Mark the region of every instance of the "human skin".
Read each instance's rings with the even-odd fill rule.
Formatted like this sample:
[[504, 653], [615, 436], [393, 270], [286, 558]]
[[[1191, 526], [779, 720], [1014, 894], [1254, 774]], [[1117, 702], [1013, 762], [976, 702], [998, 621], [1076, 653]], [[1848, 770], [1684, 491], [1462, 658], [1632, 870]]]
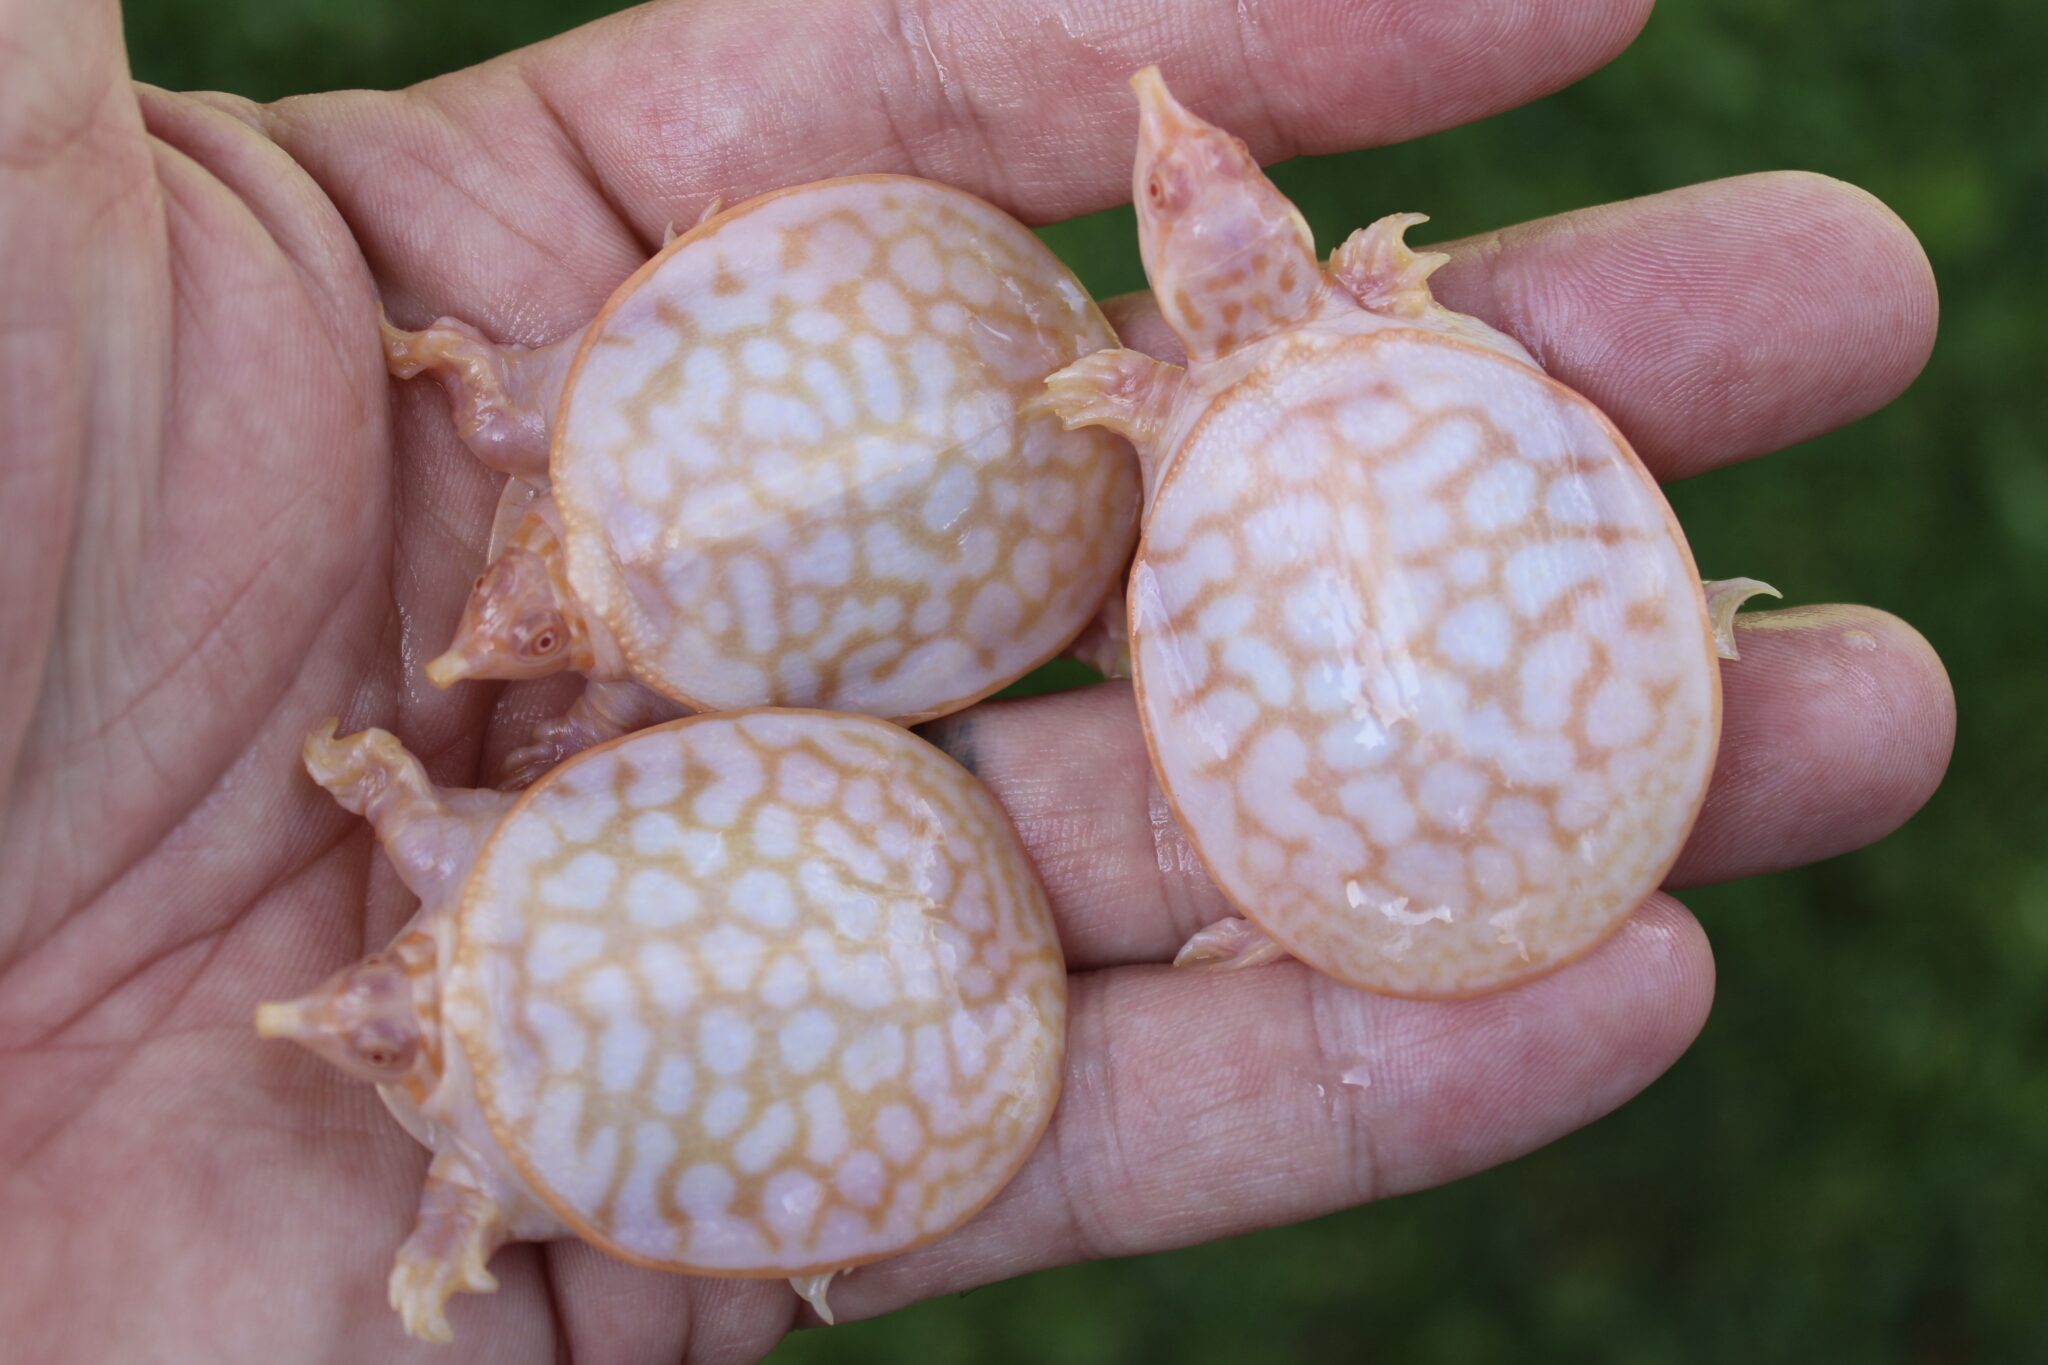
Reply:
[[[563, 695], [541, 685], [436, 691], [419, 672], [450, 631], [485, 547], [496, 484], [454, 438], [438, 391], [386, 380], [376, 336], [377, 303], [408, 323], [453, 313], [504, 339], [542, 343], [576, 328], [662, 237], [708, 202], [838, 173], [901, 170], [955, 182], [1039, 223], [1125, 199], [1134, 126], [1125, 77], [1156, 60], [1191, 107], [1248, 137], [1263, 160], [1393, 141], [1516, 106], [1613, 58], [1648, 17], [1642, 0], [1468, 0], [1459, 7], [1190, 0], [1169, 32], [1148, 0], [1107, 0], [1062, 25], [1022, 0], [909, 6], [720, 0], [653, 5], [409, 92], [317, 95], [266, 106], [131, 86], [112, 0], [0, 0], [0, 781], [0, 1317], [20, 1358], [750, 1360], [810, 1317], [783, 1282], [695, 1280], [627, 1267], [575, 1242], [511, 1248], [494, 1263], [501, 1291], [456, 1305], [453, 1349], [405, 1342], [382, 1294], [428, 1159], [372, 1096], [305, 1053], [258, 1042], [250, 1011], [387, 942], [413, 905], [365, 832], [298, 773], [299, 740], [320, 715], [395, 729], [443, 784], [467, 784]], [[1358, 994], [1291, 964], [1220, 976], [1163, 966], [1191, 931], [1227, 913], [1153, 787], [1128, 690], [1119, 683], [1050, 699], [983, 705], [932, 728], [1007, 804], [1046, 880], [1074, 979], [1066, 1092], [1049, 1137], [996, 1204], [955, 1236], [834, 1286], [842, 1321], [1057, 1263], [1197, 1243], [1447, 1181], [1522, 1154], [1616, 1107], [1670, 1066], [1704, 1022], [1714, 973], [1702, 929], [1662, 892], [1596, 953], [1532, 984], [1468, 1002], [1423, 1004]], [[1438, 297], [1505, 330], [1608, 412], [1659, 477], [1688, 476], [1799, 441], [1887, 403], [1925, 363], [1936, 320], [1932, 276], [1908, 230], [1861, 192], [1811, 175], [1770, 175], [1697, 187], [1455, 242]], [[1900, 824], [1940, 781], [1954, 730], [1948, 679], [1912, 628], [1868, 607], [1825, 606], [1744, 616], [1716, 780], [1673, 886], [1785, 868], [1861, 846]], [[1130, 344], [1177, 359], [1142, 299], [1113, 307]]]

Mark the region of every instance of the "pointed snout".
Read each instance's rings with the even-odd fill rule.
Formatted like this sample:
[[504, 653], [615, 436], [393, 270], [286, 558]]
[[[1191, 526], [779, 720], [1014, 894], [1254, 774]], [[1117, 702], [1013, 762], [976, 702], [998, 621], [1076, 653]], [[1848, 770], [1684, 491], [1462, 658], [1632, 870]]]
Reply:
[[1200, 129], [1208, 126], [1191, 114], [1170, 92], [1157, 66], [1146, 66], [1132, 75], [1130, 83], [1137, 97], [1140, 109], [1140, 147], [1157, 147], [1174, 133]]
[[304, 1040], [318, 1030], [318, 1025], [306, 999], [291, 1001], [262, 1003], [256, 1008], [255, 1027], [259, 1037], [266, 1039]]
[[482, 661], [465, 648], [465, 640], [460, 639], [448, 650], [428, 663], [425, 668], [426, 676], [435, 687], [445, 689], [464, 679], [477, 676], [482, 666]]

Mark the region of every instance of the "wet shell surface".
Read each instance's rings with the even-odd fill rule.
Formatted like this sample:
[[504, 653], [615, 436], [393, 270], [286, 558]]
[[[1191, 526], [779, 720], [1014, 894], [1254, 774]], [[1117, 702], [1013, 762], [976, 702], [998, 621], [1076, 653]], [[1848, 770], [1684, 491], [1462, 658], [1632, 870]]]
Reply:
[[1694, 816], [1716, 753], [1719, 668], [1695, 570], [1663, 500], [1612, 427], [1591, 405], [1528, 367], [1452, 340], [1394, 331], [1283, 347], [1216, 404], [1182, 445], [1148, 520], [1128, 599], [1140, 706], [1169, 800], [1227, 894], [1294, 955], [1346, 980], [1396, 994], [1441, 995], [1474, 991], [1577, 955], [1601, 940], [1664, 873]]
[[[1188, 350], [1185, 369], [1125, 349], [1092, 356], [1048, 381], [1049, 403], [1073, 424], [1104, 423], [1131, 436], [1146, 471], [1148, 502], [1125, 605], [1137, 706], [1165, 798], [1220, 889], [1241, 914], [1197, 933], [1176, 961], [1246, 968], [1290, 954], [1341, 981], [1388, 994], [1449, 998], [1504, 987], [1582, 956], [1625, 921], [1671, 867], [1699, 811], [1716, 756], [1720, 718], [1719, 639], [1691, 553], [1661, 494], [1622, 436], [1589, 400], [1549, 378], [1515, 339], [1437, 304], [1426, 280], [1449, 257], [1409, 250], [1402, 235], [1420, 216], [1395, 213], [1354, 234], [1324, 263], [1305, 223], [1240, 141], [1188, 112], [1152, 68], [1135, 75], [1141, 126], [1134, 180], [1141, 249], [1164, 318]], [[1722, 616], [1766, 585], [1731, 579], [1714, 587]]]
[[900, 1251], [946, 1233], [984, 1205], [1025, 1159], [1054, 1107], [1063, 1050], [1065, 974], [1044, 895], [1009, 820], [978, 783], [943, 754], [896, 727], [862, 717], [766, 711], [696, 717], [644, 731], [579, 756], [536, 785], [496, 827], [463, 891], [455, 953], [444, 980], [443, 1015], [468, 1058], [490, 1130], [530, 1187], [582, 1237], [637, 1263], [697, 1272], [779, 1276], [836, 1270]]
[[1108, 325], [1067, 269], [1021, 224], [971, 195], [919, 179], [868, 175], [795, 188], [745, 203], [682, 235], [620, 289], [591, 328], [567, 383], [549, 463], [572, 588], [612, 632], [635, 678], [698, 710], [769, 704], [865, 712], [910, 721], [953, 711], [1009, 683], [1061, 650], [1115, 588], [1137, 530], [1138, 478], [1126, 446], [1105, 431], [1066, 431], [1051, 417], [1018, 414], [1052, 370], [1115, 341]]

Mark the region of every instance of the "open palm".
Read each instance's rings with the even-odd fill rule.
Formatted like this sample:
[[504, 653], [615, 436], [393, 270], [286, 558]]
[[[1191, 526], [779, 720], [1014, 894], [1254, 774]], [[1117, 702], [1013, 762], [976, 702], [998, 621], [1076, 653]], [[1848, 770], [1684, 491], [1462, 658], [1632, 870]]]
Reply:
[[[507, 340], [549, 341], [575, 328], [662, 237], [711, 200], [856, 170], [912, 171], [965, 186], [1040, 222], [1123, 198], [1134, 127], [1124, 76], [1158, 60], [1187, 100], [1273, 157], [1385, 142], [1514, 106], [1614, 56], [1645, 18], [1648, 0], [1472, 0], [1457, 7], [1191, 0], [1166, 24], [1150, 0], [1107, 0], [1061, 22], [1031, 4], [673, 0], [407, 92], [314, 96], [270, 106], [130, 86], [114, 0], [0, 0], [0, 1055], [0, 1317], [20, 1358], [397, 1359], [754, 1359], [806, 1318], [786, 1284], [664, 1277], [566, 1243], [501, 1252], [497, 1297], [456, 1303], [454, 1352], [404, 1341], [383, 1297], [390, 1256], [407, 1231], [427, 1158], [361, 1087], [298, 1050], [257, 1043], [250, 1010], [383, 943], [411, 907], [366, 833], [298, 774], [299, 739], [323, 714], [395, 728], [443, 783], [469, 783], [526, 715], [561, 696], [425, 687], [419, 667], [445, 636], [481, 558], [495, 483], [455, 442], [439, 392], [385, 379], [375, 326], [379, 302], [407, 325], [452, 312]], [[1127, 690], [1116, 684], [1049, 700], [987, 705], [933, 728], [1008, 804], [1048, 882], [1075, 977], [1067, 1093], [1047, 1141], [998, 1203], [959, 1234], [835, 1286], [841, 1316], [859, 1316], [1061, 1261], [1188, 1244], [1443, 1181], [1523, 1153], [1624, 1102], [1672, 1062], [1705, 1018], [1713, 969], [1699, 926], [1661, 893], [1595, 956], [1519, 990], [1456, 1005], [1398, 1002], [1347, 991], [1292, 964], [1229, 976], [1176, 973], [1158, 964], [1223, 909], [1154, 791]], [[1555, 374], [1604, 406], [1666, 478], [1763, 453], [1874, 410], [1916, 373], [1933, 339], [1933, 283], [1912, 237], [1873, 200], [1813, 176], [1733, 180], [1459, 243], [1439, 292], [1524, 340]], [[1940, 779], [1953, 727], [1946, 676], [1917, 634], [1881, 612], [1835, 606], [1754, 616], [1730, 667], [1721, 769], [1675, 884], [1752, 874], [1858, 847], [1904, 820]], [[1170, 344], [1137, 299], [1119, 310], [1134, 345]]]

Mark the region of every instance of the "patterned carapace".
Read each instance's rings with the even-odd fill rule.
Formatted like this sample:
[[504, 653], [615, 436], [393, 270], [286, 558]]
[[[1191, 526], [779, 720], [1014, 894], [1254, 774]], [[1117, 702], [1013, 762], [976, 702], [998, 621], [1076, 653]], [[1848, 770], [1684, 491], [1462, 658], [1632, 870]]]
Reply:
[[375, 731], [337, 741], [328, 727], [308, 742], [308, 768], [349, 808], [364, 811], [424, 906], [397, 944], [298, 1002], [264, 1007], [263, 1032], [297, 1039], [381, 1087], [394, 1112], [437, 1153], [419, 1221], [392, 1274], [392, 1300], [416, 1335], [446, 1337], [442, 1306], [453, 1291], [490, 1287], [483, 1263], [501, 1242], [576, 1235], [637, 1264], [709, 1274], [792, 1277], [820, 1308], [830, 1274], [938, 1238], [987, 1203], [1022, 1163], [1051, 1115], [1064, 1049], [1065, 973], [1044, 894], [1008, 818], [978, 782], [936, 749], [895, 726], [861, 716], [760, 709], [695, 717], [647, 729], [579, 755], [521, 795], [436, 791], [390, 735]]
[[1446, 997], [1492, 988], [1560, 964], [1594, 947], [1659, 883], [1695, 818], [1716, 753], [1720, 706], [1716, 638], [1687, 546], [1654, 484], [1615, 428], [1587, 401], [1546, 377], [1515, 341], [1433, 303], [1426, 277], [1445, 258], [1408, 251], [1402, 214], [1353, 235], [1324, 269], [1300, 219], [1238, 141], [1187, 113], [1150, 69], [1133, 80], [1142, 104], [1136, 195], [1148, 274], [1191, 359], [1185, 371], [1125, 350], [1092, 355], [1049, 381], [1047, 401], [1071, 423], [1106, 425], [1133, 438], [1145, 467], [1147, 511], [1126, 605], [1139, 710], [1166, 797], [1222, 891], [1264, 934], [1232, 919], [1195, 937], [1180, 960], [1247, 965], [1290, 953], [1343, 980], [1391, 993]]
[[456, 393], [462, 428], [480, 454], [530, 479], [542, 477], [529, 449], [508, 438], [535, 426], [503, 415], [558, 403], [545, 470], [553, 488], [523, 513], [552, 524], [534, 573], [482, 578], [454, 646], [434, 666], [434, 679], [529, 676], [572, 666], [596, 678], [630, 678], [694, 709], [807, 705], [915, 721], [951, 712], [1018, 678], [1071, 642], [1115, 588], [1135, 538], [1139, 487], [1127, 447], [1106, 432], [1069, 432], [1048, 414], [1023, 411], [1050, 372], [1115, 341], [1103, 317], [1063, 265], [1022, 225], [974, 196], [920, 179], [874, 175], [793, 187], [713, 215], [671, 243], [611, 297], [564, 370], [560, 349], [522, 354], [488, 347], [456, 325], [387, 334], [395, 373], [436, 372]]

